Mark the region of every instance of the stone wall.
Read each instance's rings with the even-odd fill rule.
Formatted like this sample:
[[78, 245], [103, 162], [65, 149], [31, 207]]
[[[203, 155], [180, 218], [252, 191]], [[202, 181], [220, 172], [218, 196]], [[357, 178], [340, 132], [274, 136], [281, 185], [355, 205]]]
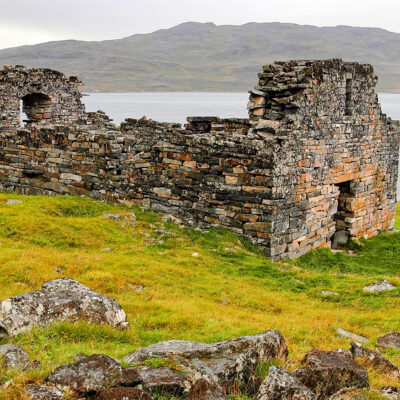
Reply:
[[[323, 61], [279, 63], [264, 67], [264, 72], [259, 75], [259, 83], [250, 94], [249, 119], [221, 119], [214, 117], [192, 117], [184, 128], [177, 124], [161, 123], [144, 119], [139, 120], [129, 119], [116, 128], [102, 112], [83, 114], [74, 83], [69, 95], [71, 104], [62, 109], [62, 115], [53, 118], [72, 122], [76, 117], [81, 123], [46, 124], [32, 121], [27, 129], [16, 129], [4, 106], [0, 108], [6, 120], [0, 128], [0, 189], [30, 194], [65, 194], [84, 195], [106, 200], [129, 199], [155, 210], [176, 215], [187, 225], [202, 227], [226, 227], [260, 245], [273, 260], [296, 257], [312, 249], [331, 245], [332, 237], [372, 237], [383, 229], [392, 229], [394, 220], [398, 161], [398, 125], [382, 115], [374, 89], [377, 80], [370, 66], [333, 60]], [[61, 75], [57, 79], [62, 94], [71, 81]], [[53, 92], [40, 90], [55, 100], [58, 93], [54, 85]], [[0, 104], [4, 104], [9, 95], [0, 94]], [[41, 70], [33, 70], [32, 75], [39, 74]]]

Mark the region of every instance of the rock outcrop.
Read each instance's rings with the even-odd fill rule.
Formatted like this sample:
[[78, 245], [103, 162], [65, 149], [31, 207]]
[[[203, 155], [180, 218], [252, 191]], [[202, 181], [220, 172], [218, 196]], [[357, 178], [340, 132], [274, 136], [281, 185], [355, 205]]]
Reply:
[[389, 360], [377, 352], [369, 349], [361, 345], [362, 344], [351, 342], [351, 351], [355, 360], [363, 361], [368, 365], [375, 369], [380, 371], [391, 375], [396, 378], [400, 378], [400, 372], [398, 367]]
[[107, 389], [98, 392], [95, 397], [95, 400], [153, 400], [153, 398], [147, 393], [137, 388], [117, 387], [115, 388]]
[[386, 280], [382, 280], [375, 282], [363, 288], [363, 292], [377, 293], [394, 290], [396, 289], [396, 286], [395, 286]]
[[255, 400], [316, 400], [317, 398], [315, 394], [295, 377], [283, 368], [271, 367], [269, 371], [269, 374], [262, 384], [256, 397]]
[[27, 353], [21, 346], [18, 346], [11, 344], [0, 345], [0, 354], [3, 358], [3, 363], [6, 368], [10, 368], [23, 369], [29, 366], [29, 357]]
[[66, 364], [59, 367], [52, 371], [48, 378], [49, 382], [61, 388], [66, 389], [83, 394], [107, 389], [119, 385], [122, 379], [122, 368], [119, 362], [113, 358], [99, 354], [83, 357], [78, 361], [71, 364]]
[[285, 340], [279, 331], [273, 330], [257, 335], [240, 337], [235, 339], [209, 344], [190, 341], [174, 340], [159, 343], [136, 351], [126, 356], [124, 360], [131, 363], [139, 363], [152, 358], [164, 358], [173, 359], [187, 371], [193, 381], [203, 378], [229, 388], [236, 381], [248, 381], [255, 372], [255, 368], [259, 362], [265, 362], [274, 358], [287, 358], [288, 350]]
[[60, 278], [48, 282], [43, 285], [41, 289], [4, 300], [0, 304], [1, 315], [0, 316], [0, 337], [8, 335], [14, 336], [31, 328], [36, 325], [44, 325], [63, 320], [73, 320], [82, 319], [96, 323], [106, 323], [114, 327], [124, 328], [128, 325], [125, 312], [116, 301], [106, 296], [93, 291], [75, 280], [68, 278]]
[[225, 392], [219, 385], [215, 383], [211, 383], [204, 379], [200, 379], [195, 382], [189, 393], [185, 399], [186, 400], [226, 400], [226, 396]]
[[313, 350], [305, 355], [303, 362], [304, 367], [295, 371], [294, 376], [298, 379], [314, 393], [315, 393], [318, 399], [325, 399], [344, 388], [369, 388], [368, 375], [365, 368], [357, 364], [347, 352]]

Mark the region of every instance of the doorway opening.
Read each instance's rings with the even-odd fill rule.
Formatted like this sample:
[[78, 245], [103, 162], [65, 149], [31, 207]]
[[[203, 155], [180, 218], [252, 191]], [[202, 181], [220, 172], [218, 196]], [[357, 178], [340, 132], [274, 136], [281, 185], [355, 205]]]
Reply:
[[354, 196], [352, 192], [351, 183], [353, 181], [348, 181], [340, 183], [333, 185], [338, 189], [337, 200], [337, 209], [336, 213], [333, 217], [335, 224], [335, 231], [331, 239], [332, 244], [332, 248], [337, 248], [347, 243], [350, 238], [351, 221], [349, 222], [354, 216], [353, 208]]

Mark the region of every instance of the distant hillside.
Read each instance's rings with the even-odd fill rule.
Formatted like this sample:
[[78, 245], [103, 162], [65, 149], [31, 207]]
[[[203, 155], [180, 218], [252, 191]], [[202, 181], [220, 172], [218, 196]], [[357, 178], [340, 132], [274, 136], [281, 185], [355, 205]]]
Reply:
[[251, 23], [239, 26], [217, 26], [211, 23], [202, 24], [188, 22], [172, 28], [147, 34], [135, 35], [123, 39], [94, 42], [68, 40], [0, 50], [0, 64], [20, 64], [52, 68], [78, 76], [85, 81], [87, 91], [106, 91], [115, 92], [138, 91], [245, 91], [254, 86], [257, 74], [263, 65], [276, 60], [340, 58], [373, 64], [380, 78], [378, 90], [382, 92], [400, 92], [400, 34], [374, 28], [359, 28], [343, 26], [333, 27], [320, 27], [275, 23]]

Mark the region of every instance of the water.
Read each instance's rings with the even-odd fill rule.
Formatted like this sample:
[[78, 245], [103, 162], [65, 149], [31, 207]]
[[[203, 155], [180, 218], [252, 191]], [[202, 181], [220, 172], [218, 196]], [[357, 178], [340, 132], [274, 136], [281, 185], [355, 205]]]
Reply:
[[184, 124], [188, 116], [216, 116], [224, 118], [234, 117], [239, 118], [247, 118], [248, 114], [246, 108], [249, 96], [249, 93], [213, 93], [181, 92], [172, 92], [168, 93], [94, 93], [84, 97], [82, 101], [86, 104], [87, 111], [92, 111], [103, 110], [118, 124], [128, 118], [140, 118], [145, 115], [148, 118], [162, 122], [176, 122]]
[[[95, 93], [85, 96], [83, 100], [88, 111], [92, 111], [103, 110], [118, 124], [128, 118], [140, 118], [145, 115], [146, 117], [159, 121], [185, 123], [188, 116], [216, 116], [224, 118], [234, 117], [239, 118], [245, 118], [248, 116], [246, 108], [249, 96], [249, 93], [225, 93], [209, 92], [205, 93], [189, 92], [172, 92], [168, 93]], [[400, 94], [379, 94], [379, 100], [382, 105], [383, 112], [394, 119], [400, 119]]]
[[[96, 111], [100, 109], [104, 111], [118, 124], [128, 118], [140, 118], [144, 116], [159, 121], [185, 123], [188, 116], [209, 116], [245, 118], [248, 116], [246, 106], [249, 97], [248, 93], [219, 93], [173, 92], [168, 93], [96, 93], [85, 96], [83, 100], [88, 111]], [[400, 94], [379, 94], [379, 99], [381, 103], [383, 112], [392, 118], [400, 120]], [[398, 185], [398, 197], [400, 197], [400, 179]]]

